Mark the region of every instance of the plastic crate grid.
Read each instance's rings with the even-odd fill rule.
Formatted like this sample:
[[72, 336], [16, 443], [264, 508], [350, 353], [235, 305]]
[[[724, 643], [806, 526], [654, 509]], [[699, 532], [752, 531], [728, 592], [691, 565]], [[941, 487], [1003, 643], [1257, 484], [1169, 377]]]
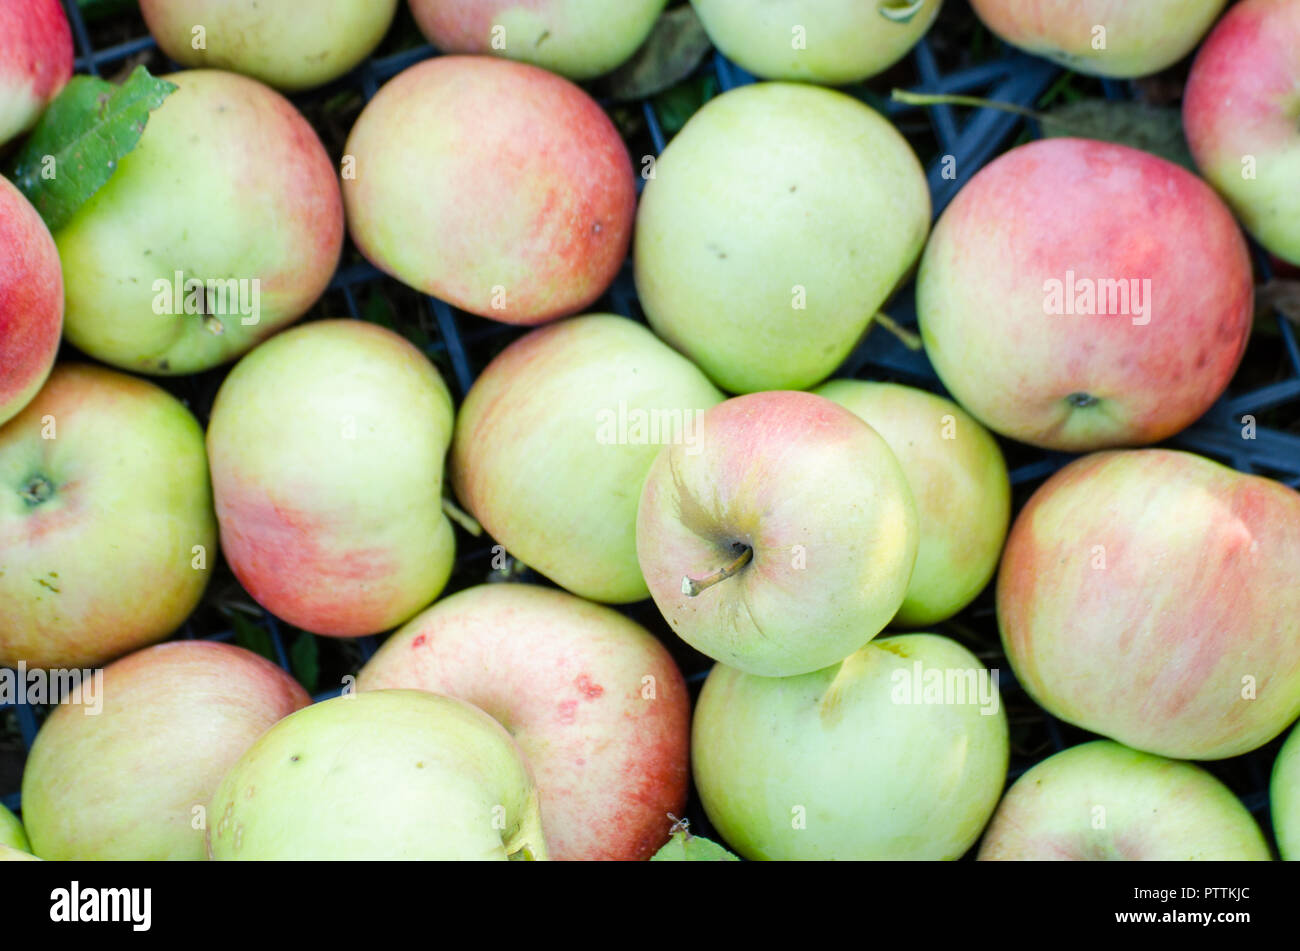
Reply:
[[[1235, 384], [1197, 424], [1168, 442], [1172, 446], [1207, 455], [1242, 471], [1265, 474], [1300, 489], [1300, 434], [1257, 425], [1252, 439], [1243, 437], [1243, 416], [1288, 409], [1300, 418], [1300, 345], [1292, 325], [1279, 313], [1276, 318], [1284, 355], [1282, 378], [1244, 391]], [[934, 628], [963, 642], [998, 673], [1012, 732], [1011, 780], [1045, 757], [1090, 736], [1055, 719], [1032, 703], [1016, 682], [1000, 648], [991, 594], [987, 591], [957, 617]], [[975, 172], [996, 157], [1027, 122], [1031, 134], [1038, 135], [1034, 121], [994, 109], [974, 109], [965, 117], [950, 105], [917, 107], [890, 102], [885, 111], [891, 118], [924, 113], [939, 150], [927, 173], [936, 217]], [[1053, 63], [1003, 48], [1001, 57], [951, 72], [942, 72], [929, 42], [924, 40], [909, 54], [917, 92], [978, 95], [1032, 109], [1062, 71]], [[423, 298], [417, 319], [427, 324], [431, 343], [424, 348], [462, 398], [488, 359], [475, 355], [496, 352], [525, 331], [459, 312], [437, 298]], [[836, 375], [892, 380], [944, 392], [924, 352], [911, 351], [889, 333], [874, 330], [862, 341]], [[65, 0], [76, 46], [76, 71], [98, 75], [119, 70], [124, 62], [156, 49], [137, 14], [132, 14], [139, 37], [97, 50], [75, 0]], [[1269, 831], [1267, 780], [1280, 738], [1248, 755], [1205, 765], [1228, 784]], [[298, 103], [343, 90], [358, 90], [367, 102], [384, 82], [414, 63], [438, 54], [432, 46], [424, 45], [369, 60], [324, 88], [293, 97]], [[1017, 508], [1034, 486], [1074, 457], [999, 440], [1008, 456]], [[339, 295], [349, 317], [363, 319], [363, 293], [378, 283], [398, 284], [366, 262], [348, 263], [350, 244], [325, 296]], [[650, 601], [621, 608], [672, 646], [694, 695], [712, 664], [700, 654], [685, 657]], [[227, 367], [191, 378], [160, 381], [188, 403], [203, 420]], [[604, 298], [593, 307], [642, 320], [628, 264]], [[0, 705], [0, 718], [15, 716], [24, 749], [30, 749], [45, 711], [27, 704]], [[699, 69], [713, 72], [720, 92], [756, 80], [716, 52]], [[458, 532], [457, 570], [489, 560], [493, 542]], [[907, 285], [889, 302], [890, 315], [906, 326], [916, 325], [913, 285]], [[280, 666], [291, 669], [281, 621], [265, 612], [261, 620]], [[656, 155], [664, 149], [667, 139], [652, 101], [638, 104]], [[177, 636], [231, 641], [234, 631], [203, 629], [191, 618]], [[698, 834], [713, 834], [693, 792], [687, 814]], [[1101, 85], [1108, 99], [1129, 98], [1130, 84], [1106, 79]], [[17, 789], [0, 789], [0, 802], [17, 811], [21, 803]], [[358, 638], [362, 660], [373, 654], [380, 637]], [[1266, 256], [1254, 248], [1261, 275], [1271, 277]], [[316, 694], [317, 701], [340, 694], [342, 686]], [[480, 568], [476, 581], [486, 580], [487, 568]], [[1030, 737], [1017, 750], [1017, 735]]]

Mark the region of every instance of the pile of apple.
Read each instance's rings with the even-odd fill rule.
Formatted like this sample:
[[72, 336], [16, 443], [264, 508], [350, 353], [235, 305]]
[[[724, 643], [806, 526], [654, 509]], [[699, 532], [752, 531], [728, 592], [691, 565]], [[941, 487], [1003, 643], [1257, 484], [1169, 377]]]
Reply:
[[[1184, 99], [1187, 136], [1205, 179], [1126, 145], [1063, 137], [1015, 147], [976, 174], [934, 224], [923, 166], [889, 120], [833, 87], [876, 75], [903, 57], [940, 14], [940, 1], [693, 0], [714, 45], [764, 80], [708, 101], [658, 157], [635, 164], [606, 112], [575, 82], [606, 74], [638, 51], [667, 0], [409, 0], [417, 24], [444, 54], [409, 67], [378, 89], [335, 159], [283, 92], [318, 87], [362, 62], [388, 31], [397, 0], [326, 0], [307, 18], [292, 1], [140, 0], [158, 46], [187, 69], [105, 185], [52, 233], [21, 191], [0, 178], [0, 666], [61, 672], [104, 666], [101, 712], [70, 698], [48, 713], [22, 776], [22, 824], [0, 808], [0, 858], [650, 858], [667, 843], [693, 783], [726, 845], [749, 859], [958, 859], [982, 838], [981, 858], [1270, 858], [1271, 844], [1237, 797], [1200, 765], [1263, 747], [1300, 717], [1300, 493], [1189, 453], [1151, 447], [1201, 418], [1231, 381], [1250, 336], [1255, 290], [1244, 226], [1276, 258], [1300, 265], [1300, 0], [1175, 2], [975, 0], [975, 11], [1005, 41], [1101, 76], [1144, 76], [1199, 50]], [[458, 402], [424, 353], [395, 332], [357, 320], [300, 320], [335, 274], [346, 232], [362, 255], [398, 281], [484, 319], [532, 328], [497, 355]], [[315, 703], [281, 667], [217, 641], [167, 641], [198, 606], [219, 556], [265, 611], [323, 637], [393, 633], [337, 697]], [[994, 677], [968, 648], [931, 630], [973, 602], [995, 576], [1001, 641], [1017, 680], [1046, 712], [1102, 738], [1049, 757], [1007, 787], [1010, 740]], [[72, 72], [71, 34], [57, 0], [0, 0], [0, 142], [28, 132]], [[832, 378], [892, 297], [915, 274], [921, 341], [951, 399], [894, 383]], [[485, 583], [442, 598], [457, 555], [453, 519], [483, 527], [500, 548], [554, 584]], [[1044, 483], [1014, 518], [1007, 466], [994, 436], [1081, 455]], [[1300, 858], [1300, 732], [1278, 754], [1270, 803], [1278, 853]], [[615, 608], [650, 598], [676, 636], [716, 662], [695, 704], [665, 644]], [[232, 362], [206, 423], [146, 376], [190, 375]], [[647, 324], [590, 310], [612, 283], [630, 249]], [[257, 284], [255, 311], [213, 297], [213, 282]], [[185, 290], [160, 308], [159, 280]], [[55, 362], [61, 338], [80, 352]]]

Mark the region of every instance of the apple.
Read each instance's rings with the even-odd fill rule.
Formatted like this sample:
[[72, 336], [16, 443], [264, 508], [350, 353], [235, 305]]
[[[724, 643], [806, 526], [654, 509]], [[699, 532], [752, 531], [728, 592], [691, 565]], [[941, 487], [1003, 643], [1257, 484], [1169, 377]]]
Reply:
[[0, 368], [0, 426], [15, 416], [34, 397], [49, 375], [59, 346], [63, 314], [63, 283], [58, 251], [44, 221], [22, 193], [5, 178], [0, 177]]
[[96, 710], [85, 702], [63, 701], [44, 722], [28, 757], [23, 778], [23, 809], [34, 853], [51, 860], [149, 860], [205, 858], [203, 826], [214, 819], [204, 808], [225, 773], [264, 731], [284, 717], [310, 703], [310, 697], [284, 670], [248, 650], [218, 642], [178, 641], [141, 650], [105, 668]]
[[69, 341], [94, 358], [122, 368], [151, 374], [189, 374], [228, 362], [301, 316], [321, 295], [333, 275], [343, 238], [342, 204], [333, 164], [312, 128], [287, 99], [252, 79], [217, 70], [192, 70], [164, 77], [178, 87], [152, 115], [135, 149], [121, 159], [114, 175], [55, 235], [63, 265], [66, 299], [65, 333]]
[[987, 27], [1006, 42], [1059, 63], [1075, 71], [1107, 77], [1130, 78], [1152, 74], [1169, 67], [1192, 51], [1223, 9], [1228, 0], [1146, 0], [1118, 3], [1113, 0], [970, 0], [975, 11]]
[[6, 847], [25, 852], [30, 850], [30, 845], [21, 822], [14, 814], [0, 803], [0, 847]]
[[144, 380], [90, 365], [59, 364], [32, 403], [0, 429], [0, 484], [4, 489], [0, 515], [0, 665], [57, 668], [93, 666], [167, 637], [183, 623], [201, 599], [215, 558], [217, 537], [202, 430], [192, 414], [169, 393]]
[[860, 81], [879, 74], [900, 60], [925, 35], [939, 13], [943, 0], [835, 0], [814, 3], [798, 0], [690, 0], [712, 41], [726, 56], [751, 73], [765, 78], [841, 85]]
[[1300, 726], [1296, 726], [1279, 752], [1272, 773], [1270, 789], [1271, 816], [1281, 859], [1293, 861], [1300, 860]]
[[272, 613], [308, 631], [331, 636], [360, 636], [386, 630], [408, 620], [441, 593], [454, 564], [454, 534], [442, 508], [442, 474], [453, 426], [452, 398], [437, 370], [417, 348], [394, 332], [358, 320], [329, 320], [310, 323], [274, 337], [243, 358], [224, 381], [213, 405], [207, 436], [217, 517], [227, 561], [248, 592]]
[[649, 323], [661, 337], [695, 361], [721, 388], [733, 392], [806, 388], [821, 382], [845, 359], [922, 250], [929, 227], [930, 201], [924, 171], [908, 143], [887, 120], [858, 100], [837, 91], [790, 83], [762, 83], [733, 89], [707, 103], [672, 140], [650, 172], [638, 214], [634, 249], [636, 286]]
[[1033, 142], [1006, 153], [975, 175], [943, 213], [923, 256], [916, 289], [921, 335], [936, 372], [959, 403], [986, 426], [1008, 437], [1047, 448], [1074, 452], [1161, 441], [1195, 422], [1224, 391], [1243, 355], [1253, 315], [1253, 277], [1247, 245], [1229, 210], [1197, 176], [1147, 152], [1093, 140], [1061, 138]]
[[298, 0], [260, 0], [254, 3], [232, 3], [227, 0], [141, 0], [140, 10], [153, 37], [166, 55], [184, 66], [227, 69], [247, 75], [284, 90], [301, 90], [318, 86], [349, 72], [376, 48], [386, 33], [396, 12], [397, 0], [316, 0], [306, 12]]
[[924, 627], [949, 618], [970, 603], [993, 578], [1009, 525], [1011, 504], [1009, 474], [996, 440], [977, 422], [950, 400], [905, 385], [836, 379], [813, 391], [838, 403], [866, 421], [884, 438], [901, 466], [917, 506], [920, 532], [916, 562], [903, 603], [892, 622], [894, 626]]
[[74, 53], [71, 31], [62, 3], [57, 0], [24, 0], [0, 3], [0, 145], [29, 130], [36, 122], [48, 104], [65, 86], [73, 73]]
[[651, 857], [650, 861], [740, 861], [738, 857], [713, 841], [703, 837], [691, 835], [685, 827], [675, 829], [667, 843]]
[[552, 859], [645, 860], [664, 844], [673, 823], [668, 814], [681, 814], [686, 804], [690, 703], [684, 680], [666, 649], [644, 628], [620, 614], [561, 591], [524, 584], [504, 583], [470, 588], [437, 603], [389, 638], [358, 675], [357, 689], [413, 688], [464, 699], [490, 714], [510, 731], [532, 768], [541, 799], [542, 819]]
[[606, 291], [626, 257], [636, 205], [635, 181], [628, 152], [611, 120], [587, 94], [567, 80], [537, 67], [485, 57], [443, 56], [412, 66], [387, 83], [364, 109], [348, 137], [342, 188], [351, 235], [361, 252], [380, 269], [415, 288], [469, 312], [510, 324], [535, 325], [583, 310]]
[[919, 534], [917, 510], [902, 468], [883, 438], [857, 416], [828, 399], [806, 393], [777, 391], [732, 398], [702, 415], [698, 446], [676, 445], [664, 448], [651, 466], [640, 499], [636, 525], [637, 554], [652, 597], [673, 630], [690, 645], [714, 659], [751, 674], [780, 678], [819, 670], [848, 656], [880, 632], [897, 612], [905, 596], [917, 554]]
[[1008, 730], [994, 678], [969, 651], [952, 640], [932, 634], [908, 634], [875, 640], [834, 666], [793, 678], [756, 677], [720, 664], [711, 670], [696, 706], [692, 736], [694, 779], [709, 819], [728, 844], [745, 858], [775, 860], [945, 860], [960, 858], [976, 840], [997, 803], [1005, 781], [1009, 757]]
[[5, 861], [41, 861], [38, 857], [31, 854], [10, 846], [0, 844], [0, 862]]
[[511, 344], [488, 365], [467, 394], [459, 414], [451, 458], [451, 478], [458, 497], [483, 526], [510, 553], [571, 592], [592, 600], [620, 603], [642, 600], [650, 595], [636, 555], [636, 511], [642, 483], [662, 445], [674, 441], [691, 449], [698, 446], [700, 415], [724, 398], [695, 366], [661, 342], [642, 325], [617, 316], [600, 314], [571, 319], [534, 331]]
[[1011, 529], [997, 583], [997, 612], [1006, 654], [1022, 685], [1041, 706], [1061, 719], [1143, 751], [1180, 759], [1212, 760], [1239, 755], [1267, 743], [1300, 715], [1300, 552], [1300, 494], [1271, 479], [1242, 474], [1193, 454], [1164, 450], [1102, 452], [1074, 461], [1045, 482], [1029, 500]]
[[527, 763], [507, 731], [483, 711], [461, 700], [416, 690], [375, 690], [326, 700], [290, 715], [264, 734], [226, 774], [212, 800], [207, 832], [209, 857], [221, 860], [416, 859], [422, 860], [547, 859], [537, 794]]
[[647, 38], [668, 0], [620, 0], [616, 4], [603, 0], [410, 0], [410, 9], [422, 33], [443, 52], [493, 54], [536, 65], [576, 80], [591, 79], [611, 71], [630, 58]]
[[1097, 740], [1064, 750], [1035, 765], [1011, 786], [991, 821], [978, 854], [979, 861], [1053, 860], [1210, 861], [1270, 861], [1269, 848], [1257, 823], [1233, 793], [1209, 773], [1195, 765], [1140, 752], [1111, 741]]
[[1197, 166], [1231, 206], [1250, 232], [1271, 252], [1293, 264], [1300, 265], [1300, 135], [1297, 123], [1297, 90], [1300, 86], [1300, 59], [1294, 53], [1300, 45], [1300, 0], [1247, 0], [1232, 7], [1201, 48], [1189, 76], [1183, 100], [1184, 129]]

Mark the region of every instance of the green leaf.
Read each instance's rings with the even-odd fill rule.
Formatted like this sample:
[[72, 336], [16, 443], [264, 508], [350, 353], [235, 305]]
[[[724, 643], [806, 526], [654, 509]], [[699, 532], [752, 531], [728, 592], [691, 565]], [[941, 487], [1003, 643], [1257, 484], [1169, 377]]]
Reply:
[[605, 91], [613, 100], [626, 101], [647, 98], [665, 90], [689, 76], [713, 46], [693, 8], [688, 4], [663, 13], [648, 38], [631, 59], [608, 76], [604, 82]]
[[739, 861], [739, 858], [718, 844], [706, 838], [693, 836], [684, 828], [673, 833], [669, 841], [652, 857], [650, 861]]
[[1068, 136], [1095, 139], [1137, 148], [1158, 155], [1195, 173], [1196, 169], [1185, 139], [1179, 109], [1129, 101], [1114, 101], [1096, 98], [1086, 98], [1053, 107], [1040, 117], [1043, 134], [1048, 137]]
[[710, 73], [682, 83], [654, 97], [653, 102], [661, 127], [666, 135], [671, 136], [681, 129], [689, 118], [706, 102], [718, 93], [718, 86], [716, 77]]
[[255, 624], [246, 617], [235, 612], [231, 617], [232, 624], [234, 631], [234, 641], [236, 645], [259, 655], [273, 662], [278, 662], [274, 649], [273, 641], [268, 631], [264, 628]]
[[318, 691], [319, 671], [319, 651], [316, 636], [304, 631], [299, 631], [290, 649], [290, 664], [294, 676], [310, 695]]
[[121, 158], [135, 148], [152, 112], [177, 88], [174, 84], [153, 77], [144, 66], [138, 66], [121, 88], [97, 77], [75, 76], [44, 113], [14, 163], [11, 179], [39, 211], [51, 231], [58, 231], [112, 177]]

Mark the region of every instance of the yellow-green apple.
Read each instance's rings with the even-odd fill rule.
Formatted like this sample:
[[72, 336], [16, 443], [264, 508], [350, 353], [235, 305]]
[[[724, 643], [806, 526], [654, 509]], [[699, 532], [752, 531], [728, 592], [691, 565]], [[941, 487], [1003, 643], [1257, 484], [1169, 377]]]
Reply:
[[902, 469], [883, 438], [854, 414], [826, 398], [794, 391], [774, 391], [733, 398], [703, 414], [697, 448], [678, 444], [662, 449], [645, 479], [636, 522], [637, 553], [651, 596], [672, 628], [687, 643], [716, 660], [751, 674], [778, 678], [819, 670], [855, 652], [884, 628], [902, 604], [916, 558], [919, 535], [917, 510]]
[[0, 861], [40, 861], [40, 859], [36, 856], [16, 848], [6, 845], [0, 844]]
[[307, 11], [295, 0], [141, 0], [140, 10], [151, 33], [164, 53], [183, 66], [226, 69], [247, 75], [284, 90], [300, 90], [317, 86], [343, 75], [361, 62], [381, 42], [394, 16], [398, 0], [316, 0]]
[[547, 855], [536, 788], [524, 756], [506, 730], [483, 711], [465, 701], [417, 690], [376, 690], [335, 697], [292, 714], [265, 733], [227, 773], [211, 802], [207, 832], [209, 857], [221, 860], [410, 859], [433, 860], [546, 859]]
[[0, 3], [0, 145], [30, 129], [50, 102], [70, 79], [73, 71], [74, 54], [71, 30], [62, 4], [57, 0], [10, 0]]
[[165, 638], [181, 625], [200, 600], [216, 557], [217, 537], [202, 430], [193, 415], [176, 399], [154, 384], [120, 373], [89, 365], [60, 364], [28, 407], [0, 429], [0, 666], [89, 667]]
[[29, 851], [30, 845], [22, 824], [16, 816], [4, 806], [0, 804], [0, 846], [6, 846], [21, 851]]
[[271, 612], [306, 630], [337, 637], [373, 634], [404, 622], [437, 597], [448, 579], [454, 559], [454, 535], [442, 508], [443, 467], [453, 428], [452, 398], [436, 368], [417, 348], [393, 332], [358, 320], [328, 320], [310, 323], [274, 337], [241, 360], [223, 383], [213, 406], [207, 436], [216, 512], [227, 561], [248, 592]]
[[943, 0], [821, 0], [813, 3], [798, 0], [690, 0], [712, 41], [726, 56], [750, 72], [764, 78], [840, 85], [860, 81], [884, 71], [903, 57], [925, 34], [938, 15]]
[[20, 191], [5, 178], [0, 177], [0, 426], [16, 415], [36, 394], [49, 375], [58, 349], [63, 317], [63, 283], [58, 251], [44, 221]]
[[700, 415], [724, 398], [698, 369], [639, 324], [613, 315], [588, 315], [536, 330], [507, 347], [478, 377], [461, 407], [452, 449], [451, 479], [460, 500], [507, 551], [570, 591], [596, 601], [624, 603], [645, 599], [649, 593], [637, 561], [636, 512], [642, 483], [662, 445], [672, 442], [698, 452]]
[[301, 316], [323, 292], [333, 274], [343, 241], [342, 203], [334, 168], [314, 130], [287, 99], [253, 79], [218, 70], [191, 70], [165, 77], [178, 87], [152, 115], [135, 149], [121, 159], [113, 176], [55, 235], [63, 265], [66, 299], [65, 335], [81, 350], [116, 367], [154, 374], [189, 374], [229, 361]]
[[357, 689], [413, 688], [464, 699], [490, 714], [510, 731], [532, 768], [541, 799], [542, 821], [552, 859], [644, 860], [655, 854], [686, 805], [690, 703], [684, 680], [666, 649], [642, 626], [607, 607], [592, 604], [562, 591], [525, 584], [503, 583], [470, 588], [437, 603], [389, 638], [358, 675]]
[[719, 664], [708, 674], [693, 719], [692, 754], [695, 783], [709, 819], [732, 848], [750, 860], [946, 860], [960, 858], [975, 842], [996, 805], [1006, 778], [1009, 754], [1007, 723], [994, 677], [964, 646], [933, 634], [907, 634], [875, 640], [836, 665], [798, 677], [760, 678]]
[[1041, 761], [1018, 779], [1007, 792], [988, 827], [977, 858], [982, 861], [1100, 861], [1270, 860], [1271, 856], [1260, 827], [1235, 795], [1215, 777], [1196, 765], [1137, 751], [1111, 741], [1098, 740], [1070, 748]]
[[978, 420], [1005, 436], [1047, 448], [1074, 451], [1156, 442], [1177, 433], [1200, 417], [1225, 389], [1243, 355], [1253, 314], [1253, 279], [1247, 244], [1230, 212], [1204, 182], [1185, 170], [1147, 152], [1093, 140], [1062, 138], [1033, 142], [1004, 154], [977, 174], [942, 214], [922, 259], [916, 292], [921, 334], [934, 368], [953, 396]]
[[901, 466], [918, 509], [919, 540], [916, 561], [905, 598], [892, 622], [893, 626], [922, 627], [947, 619], [970, 603], [993, 578], [1009, 525], [1011, 504], [1009, 474], [996, 440], [977, 422], [950, 400], [905, 385], [834, 379], [813, 391], [838, 403], [862, 418], [884, 438]]
[[347, 140], [342, 184], [350, 232], [360, 251], [380, 269], [411, 286], [472, 313], [510, 324], [534, 325], [581, 311], [604, 293], [626, 257], [636, 205], [635, 181], [628, 152], [611, 120], [585, 92], [571, 82], [538, 67], [486, 57], [443, 56], [410, 67], [385, 85], [363, 110]]
[[1128, 78], [1148, 75], [1169, 67], [1192, 51], [1223, 9], [1228, 0], [1143, 0], [1134, 3], [1123, 0], [971, 0], [972, 6], [988, 28], [1008, 43], [1081, 72], [1108, 77]]
[[23, 778], [23, 810], [34, 853], [51, 860], [135, 860], [204, 859], [204, 827], [215, 819], [205, 811], [209, 800], [225, 773], [262, 733], [284, 717], [310, 703], [310, 697], [284, 670], [248, 650], [218, 642], [177, 641], [138, 651], [104, 669], [98, 713], [84, 703], [62, 702], [44, 723], [30, 752]]
[[1187, 139], [1199, 169], [1227, 200], [1247, 228], [1271, 253], [1300, 266], [1300, 82], [1300, 0], [1247, 0], [1232, 7], [1201, 48], [1188, 79], [1183, 101], [1183, 118]]
[[1211, 760], [1243, 754], [1269, 741], [1300, 715], [1300, 551], [1300, 494], [1271, 479], [1242, 474], [1193, 454], [1164, 450], [1098, 452], [1069, 464], [1040, 487], [1017, 517], [1006, 544], [997, 585], [997, 608], [1005, 651], [1021, 683], [1045, 709], [1066, 721], [1143, 751], [1181, 759]]
[[805, 388], [821, 382], [844, 360], [920, 253], [929, 227], [930, 199], [922, 167], [906, 141], [888, 121], [858, 100], [839, 92], [791, 83], [763, 83], [737, 88], [712, 100], [693, 116], [660, 156], [645, 187], [636, 227], [635, 282], [649, 323], [661, 337], [695, 361], [721, 388], [734, 392]]
[[1296, 726], [1282, 747], [1275, 762], [1270, 785], [1270, 805], [1272, 822], [1281, 858], [1290, 861], [1300, 860], [1300, 726]]
[[490, 54], [530, 63], [576, 80], [588, 80], [613, 70], [632, 56], [648, 36], [668, 0], [620, 0], [616, 4], [603, 0], [410, 0], [410, 9], [422, 33], [443, 52]]

